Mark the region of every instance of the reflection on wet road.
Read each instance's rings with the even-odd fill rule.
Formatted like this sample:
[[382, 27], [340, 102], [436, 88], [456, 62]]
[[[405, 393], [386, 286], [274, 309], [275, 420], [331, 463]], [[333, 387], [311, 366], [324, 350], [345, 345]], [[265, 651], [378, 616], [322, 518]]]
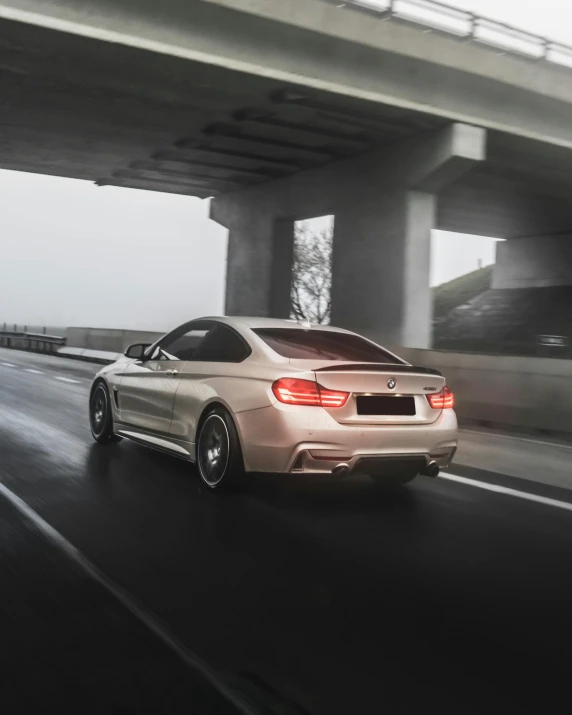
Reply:
[[[206, 492], [189, 464], [126, 442], [103, 448], [92, 443], [88, 428], [87, 397], [94, 366], [4, 351], [0, 354], [0, 479], [105, 573], [148, 607], [176, 636], [229, 682], [254, 679], [311, 714], [417, 713], [433, 705], [444, 713], [551, 712], [567, 689], [572, 589], [572, 514], [448, 481], [423, 479], [389, 497], [365, 480], [337, 484], [261, 477], [250, 479], [242, 491], [220, 495]], [[88, 616], [73, 599], [85, 599], [83, 592], [73, 589], [65, 604], [72, 623]], [[27, 580], [35, 561], [11, 561], [11, 578]], [[41, 539], [27, 545], [29, 554], [46, 548]], [[109, 648], [124, 647], [121, 633]], [[42, 576], [35, 574], [33, 589], [41, 588]], [[66, 629], [64, 609], [57, 628]], [[37, 612], [30, 621], [41, 623]]]

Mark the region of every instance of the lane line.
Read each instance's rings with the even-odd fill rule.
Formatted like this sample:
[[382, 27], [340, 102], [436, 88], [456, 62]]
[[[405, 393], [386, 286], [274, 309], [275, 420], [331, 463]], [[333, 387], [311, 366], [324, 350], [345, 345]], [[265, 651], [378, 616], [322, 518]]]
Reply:
[[0, 365], [6, 366], [7, 367], [11, 367], [15, 368], [16, 366], [16, 365], [9, 363], [5, 362], [1, 362]]
[[459, 429], [460, 433], [465, 433], [490, 437], [494, 437], [502, 439], [509, 439], [538, 445], [563, 448], [566, 449], [572, 449], [572, 445], [539, 440], [517, 436], [487, 432], [483, 432], [476, 430]]
[[258, 710], [253, 709], [243, 697], [228, 687], [208, 665], [179, 641], [159, 619], [130, 593], [97, 568], [85, 555], [47, 522], [23, 500], [0, 481], [0, 492], [27, 520], [31, 522], [48, 541], [68, 557], [88, 575], [97, 582], [129, 611], [134, 616], [151, 631], [191, 669], [197, 671], [224, 697], [245, 715], [257, 715]]
[[494, 484], [479, 481], [463, 477], [448, 473], [441, 473], [438, 478], [456, 482], [493, 492], [503, 494], [549, 506], [565, 510], [572, 512], [572, 503], [565, 502], [533, 494]]
[[65, 382], [72, 383], [80, 384], [82, 382], [79, 380], [74, 379], [58, 376], [56, 376], [55, 379], [61, 381]]
[[45, 374], [44, 372], [39, 370], [27, 368], [27, 369], [24, 370], [27, 372], [37, 374]]

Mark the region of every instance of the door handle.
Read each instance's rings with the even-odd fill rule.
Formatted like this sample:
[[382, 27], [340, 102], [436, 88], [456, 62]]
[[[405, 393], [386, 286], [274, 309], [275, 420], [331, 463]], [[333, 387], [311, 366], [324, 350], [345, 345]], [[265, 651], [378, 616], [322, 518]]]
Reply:
[[170, 369], [165, 371], [165, 375], [172, 376], [179, 374], [177, 373], [179, 372], [175, 369]]

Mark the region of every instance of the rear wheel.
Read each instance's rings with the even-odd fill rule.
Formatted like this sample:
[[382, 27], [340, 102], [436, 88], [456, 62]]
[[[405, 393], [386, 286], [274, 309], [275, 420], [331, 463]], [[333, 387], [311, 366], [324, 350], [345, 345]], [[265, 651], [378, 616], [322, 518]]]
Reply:
[[197, 442], [197, 452], [196, 461], [201, 479], [209, 489], [222, 489], [237, 482], [244, 473], [244, 468], [241, 449], [237, 431], [233, 421], [228, 412], [222, 408], [216, 407], [208, 413], [202, 424]]
[[100, 381], [93, 390], [90, 399], [90, 403], [89, 414], [91, 431], [94, 438], [99, 444], [106, 444], [120, 440], [113, 432], [113, 423], [109, 393], [106, 384]]

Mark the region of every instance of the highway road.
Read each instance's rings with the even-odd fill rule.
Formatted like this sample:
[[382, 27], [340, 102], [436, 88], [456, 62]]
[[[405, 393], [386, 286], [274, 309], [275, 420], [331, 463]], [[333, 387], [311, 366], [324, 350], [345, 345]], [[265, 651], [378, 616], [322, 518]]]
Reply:
[[392, 496], [365, 480], [329, 483], [259, 477], [250, 479], [241, 491], [225, 494], [206, 493], [191, 465], [125, 441], [107, 448], [94, 445], [87, 425], [87, 397], [96, 365], [0, 349], [0, 606], [2, 614], [1, 695], [4, 712], [115, 713], [237, 713], [228, 693], [247, 694], [256, 712], [323, 715], [417, 713], [433, 707], [443, 714], [558, 712], [569, 699], [569, 656], [572, 631], [572, 470], [568, 470], [571, 445], [472, 432], [464, 435], [454, 474], [478, 483], [422, 478]]

